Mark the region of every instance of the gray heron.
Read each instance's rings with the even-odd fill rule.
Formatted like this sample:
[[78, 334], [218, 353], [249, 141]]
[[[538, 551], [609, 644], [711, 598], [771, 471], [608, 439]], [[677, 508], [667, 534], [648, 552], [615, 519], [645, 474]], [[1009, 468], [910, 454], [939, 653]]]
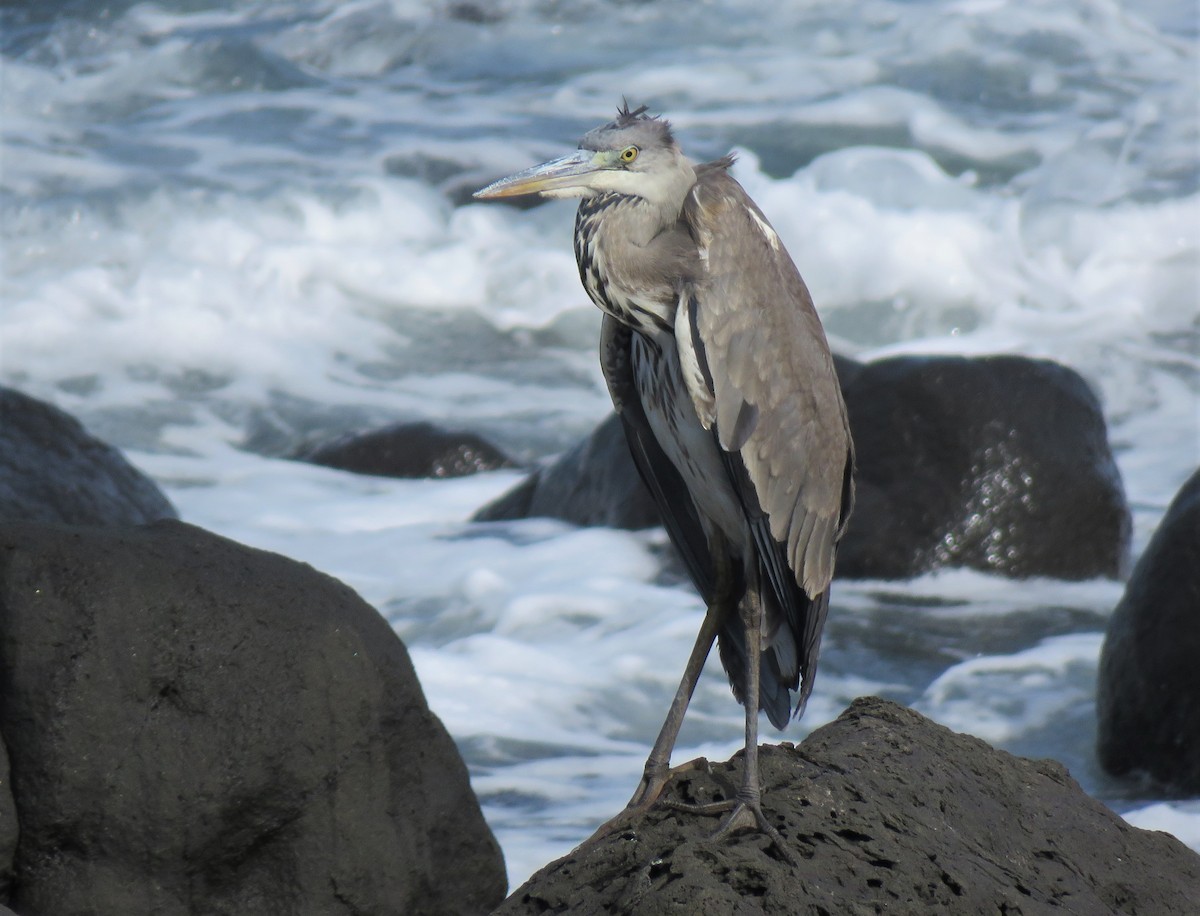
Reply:
[[670, 757], [688, 704], [714, 639], [737, 700], [745, 706], [744, 776], [736, 797], [719, 807], [728, 813], [717, 835], [757, 826], [788, 851], [762, 812], [757, 753], [759, 709], [780, 729], [802, 712], [813, 686], [838, 544], [853, 503], [853, 449], [846, 412], [826, 337], [806, 286], [775, 230], [729, 171], [732, 156], [697, 165], [684, 156], [667, 121], [624, 104], [614, 120], [585, 134], [576, 152], [504, 178], [475, 193], [479, 199], [530, 195], [580, 198], [573, 245], [583, 286], [602, 312], [601, 366], [637, 466], [662, 513], [663, 522], [708, 609], [683, 676], [625, 816], [652, 806], [670, 778]]

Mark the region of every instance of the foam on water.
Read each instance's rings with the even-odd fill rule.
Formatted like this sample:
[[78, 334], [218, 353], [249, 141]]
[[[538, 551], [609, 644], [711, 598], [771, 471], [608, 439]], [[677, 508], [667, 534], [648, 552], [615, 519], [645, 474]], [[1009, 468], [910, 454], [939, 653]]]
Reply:
[[[407, 643], [430, 702], [460, 745], [515, 882], [576, 843], [622, 804], [638, 778], [702, 614], [698, 597], [660, 569], [664, 534], [577, 530], [557, 523], [470, 524], [470, 513], [520, 479], [514, 470], [438, 482], [368, 479], [281, 459], [306, 440], [404, 418], [482, 430], [528, 461], [562, 450], [609, 410], [595, 355], [597, 315], [580, 289], [570, 243], [573, 208], [563, 203], [522, 210], [467, 202], [470, 188], [570, 148], [624, 96], [670, 114], [687, 151], [703, 159], [739, 148], [736, 170], [798, 261], [838, 350], [865, 359], [901, 353], [1017, 353], [1060, 360], [1081, 372], [1100, 394], [1142, 545], [1199, 457], [1200, 198], [1197, 194], [1196, 28], [1193, 5], [1172, 0], [1124, 6], [1111, 0], [862, 2], [783, 5], [766, 13], [759, 2], [620, 4], [512, 0], [500, 7], [370, 0], [230, 4], [217, 1], [3, 9], [0, 379], [67, 409], [122, 448], [167, 489], [186, 521], [307, 562], [347, 582], [386, 615]], [[1095, 768], [1093, 684], [1103, 622], [1122, 592], [1119, 583], [1014, 582], [959, 571], [902, 583], [838, 583], [818, 681], [806, 716], [783, 736], [795, 741], [863, 693], [882, 693], [1018, 753], [1062, 759], [1083, 784], [1140, 825], [1166, 828], [1200, 849], [1195, 805], [1134, 797]], [[714, 659], [699, 687], [677, 756], [727, 757], [738, 747], [742, 716]]]
[[1184, 802], [1167, 803], [1159, 802], [1125, 812], [1123, 816], [1134, 826], [1149, 830], [1158, 830], [1173, 834], [1185, 844], [1194, 849], [1200, 849], [1200, 801], [1192, 800]]
[[1008, 656], [978, 657], [953, 666], [931, 683], [915, 708], [953, 729], [970, 732], [994, 744], [1005, 745], [1019, 735], [1059, 723], [1072, 707], [1086, 706], [1094, 694], [1095, 666], [1103, 640], [1101, 633], [1074, 633], [1045, 640], [1034, 647]]

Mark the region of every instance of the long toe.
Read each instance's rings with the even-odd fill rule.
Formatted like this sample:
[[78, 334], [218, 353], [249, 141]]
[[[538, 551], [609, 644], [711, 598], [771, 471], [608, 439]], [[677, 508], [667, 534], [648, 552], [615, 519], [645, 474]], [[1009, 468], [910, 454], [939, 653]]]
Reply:
[[798, 861], [782, 835], [767, 819], [758, 800], [744, 800], [738, 799], [712, 836], [712, 840], [720, 840], [738, 832], [756, 830], [766, 835], [772, 842], [782, 857], [792, 865], [797, 865]]
[[738, 801], [713, 834], [713, 839], [724, 839], [734, 833], [753, 830], [766, 834], [781, 856], [795, 866], [799, 863], [793, 851], [788, 847], [786, 838], [767, 820], [767, 815], [762, 813], [762, 804], [756, 801], [752, 802]]
[[740, 792], [737, 798], [701, 804], [694, 804], [668, 799], [663, 800], [663, 805], [677, 811], [705, 816], [726, 815], [710, 838], [715, 841], [726, 839], [736, 833], [747, 831], [759, 831], [767, 836], [785, 860], [794, 865], [799, 863], [781, 833], [768, 821], [758, 798], [744, 798]]

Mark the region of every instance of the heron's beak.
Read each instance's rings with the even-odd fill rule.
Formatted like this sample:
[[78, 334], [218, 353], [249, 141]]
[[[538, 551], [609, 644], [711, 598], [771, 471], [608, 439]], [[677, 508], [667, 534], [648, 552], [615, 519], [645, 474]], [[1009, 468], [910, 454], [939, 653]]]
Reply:
[[590, 150], [579, 150], [574, 153], [530, 168], [501, 179], [474, 193], [473, 197], [486, 199], [511, 197], [539, 193], [544, 193], [566, 188], [588, 187], [587, 178], [603, 168], [597, 161], [597, 153]]

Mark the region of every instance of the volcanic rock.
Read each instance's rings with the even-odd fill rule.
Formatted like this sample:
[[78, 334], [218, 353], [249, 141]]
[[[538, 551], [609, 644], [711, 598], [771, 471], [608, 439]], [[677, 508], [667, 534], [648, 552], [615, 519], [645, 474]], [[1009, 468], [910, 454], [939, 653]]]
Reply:
[[1098, 756], [1103, 767], [1115, 775], [1146, 774], [1171, 793], [1200, 794], [1200, 474], [1198, 470], [1181, 488], [1135, 568], [1121, 600], [1109, 620], [1098, 672]]
[[444, 478], [465, 476], [483, 471], [515, 466], [510, 458], [494, 445], [474, 433], [444, 430], [425, 422], [397, 424], [379, 429], [346, 435], [331, 442], [305, 448], [294, 457], [298, 460], [358, 473], [401, 478]]
[[55, 407], [9, 388], [0, 387], [0, 519], [81, 525], [108, 526], [137, 525], [178, 515], [157, 486], [130, 464], [119, 451], [88, 434], [77, 420]]
[[297, 562], [243, 546], [175, 521], [142, 527], [104, 530], [17, 524], [0, 527], [0, 726], [10, 763], [20, 843], [0, 871], [10, 877], [6, 901], [24, 916], [163, 914], [472, 914], [486, 912], [504, 896], [503, 860], [469, 785], [465, 766], [441, 723], [428, 709], [405, 648], [384, 619], [344, 585]]
[[[698, 913], [747, 914], [1038, 914], [1051, 912], [1092, 916], [1099, 913], [1192, 914], [1200, 897], [1200, 858], [1170, 835], [1133, 828], [1083, 792], [1058, 763], [1013, 757], [969, 736], [953, 733], [912, 711], [875, 697], [856, 701], [838, 720], [813, 732], [800, 746], [765, 746], [760, 750], [764, 809], [797, 861], [789, 864], [765, 835], [752, 831], [713, 841], [717, 819], [671, 809], [660, 802], [625, 828], [584, 845], [538, 872], [496, 911], [497, 916], [558, 913], [584, 916], [619, 913], [629, 916], [691, 916]], [[686, 804], [731, 798], [740, 782], [741, 758], [677, 775], [665, 791], [668, 798]]]
[[1006, 356], [973, 359], [946, 357], [904, 357], [867, 364], [844, 390], [857, 452], [857, 510], [838, 555], [838, 574], [852, 578], [906, 578], [944, 567], [965, 567], [1017, 577], [1045, 576], [1066, 579], [1121, 576], [1127, 565], [1131, 524], [1121, 480], [1107, 440], [1106, 427], [1097, 397], [1077, 373], [1053, 362]]

